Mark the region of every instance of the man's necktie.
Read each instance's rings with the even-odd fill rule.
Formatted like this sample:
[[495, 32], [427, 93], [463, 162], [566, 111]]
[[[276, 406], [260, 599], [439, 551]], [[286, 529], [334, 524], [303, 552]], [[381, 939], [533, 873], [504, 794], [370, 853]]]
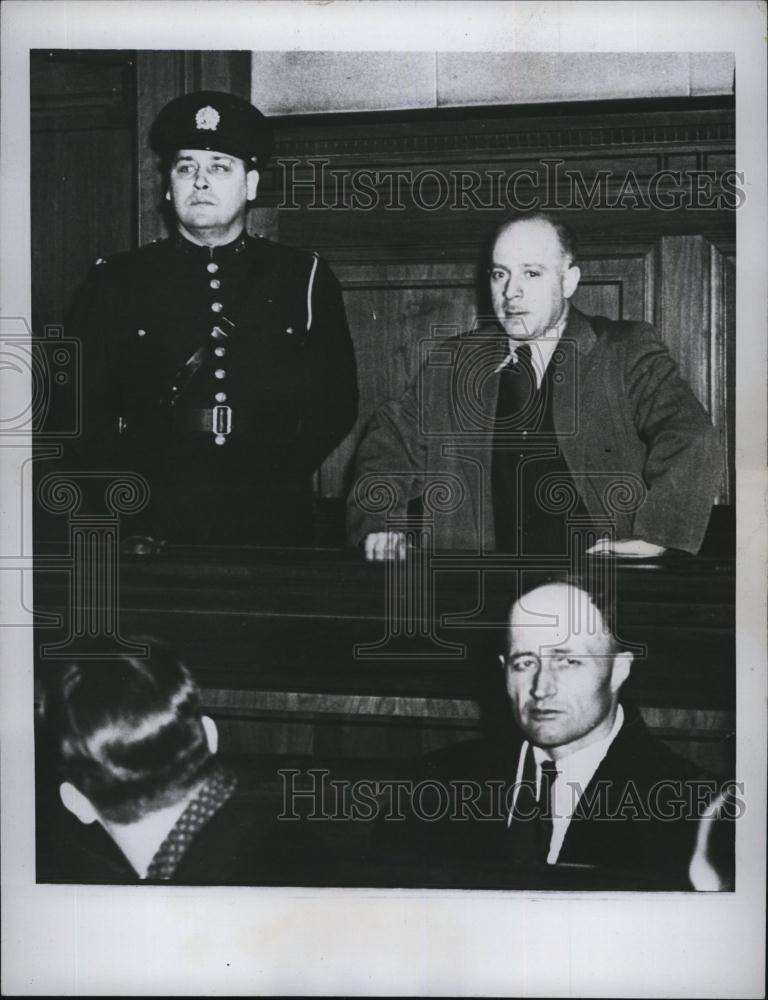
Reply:
[[552, 790], [558, 773], [555, 763], [549, 760], [544, 760], [541, 765], [541, 777], [539, 793], [537, 801], [537, 859], [542, 863], [546, 863], [550, 845], [553, 829]]
[[519, 345], [514, 355], [513, 364], [514, 367], [530, 368], [532, 371], [532, 353], [531, 346], [526, 343]]
[[536, 766], [532, 748], [528, 747], [522, 779], [515, 802], [510, 822], [509, 829], [515, 860], [524, 863], [546, 863], [552, 834], [552, 787], [557, 774], [556, 765], [551, 761], [543, 761], [541, 767], [541, 779], [538, 798], [536, 794]]
[[514, 358], [501, 370], [497, 414], [497, 422], [501, 421], [501, 429], [510, 432], [523, 431], [536, 426], [536, 420], [538, 389], [530, 345], [522, 344], [516, 351]]

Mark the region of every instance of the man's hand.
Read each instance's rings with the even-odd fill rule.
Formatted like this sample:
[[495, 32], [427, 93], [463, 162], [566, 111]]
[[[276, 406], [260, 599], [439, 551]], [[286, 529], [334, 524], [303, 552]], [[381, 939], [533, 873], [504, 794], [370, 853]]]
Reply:
[[365, 559], [369, 561], [401, 560], [405, 558], [407, 550], [407, 543], [405, 534], [401, 532], [385, 531], [370, 533], [366, 536], [364, 543]]
[[612, 554], [632, 558], [654, 558], [662, 555], [665, 551], [665, 547], [659, 546], [638, 538], [622, 539], [613, 541], [603, 538], [587, 550], [587, 554]]

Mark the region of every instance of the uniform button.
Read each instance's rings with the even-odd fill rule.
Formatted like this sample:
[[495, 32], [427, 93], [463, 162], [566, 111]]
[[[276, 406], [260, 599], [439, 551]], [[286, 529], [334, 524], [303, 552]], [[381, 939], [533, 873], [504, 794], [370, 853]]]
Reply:
[[137, 336], [142, 337], [146, 336], [146, 330], [142, 329], [138, 329], [140, 330], [137, 330]]
[[290, 326], [286, 328], [286, 333], [290, 335], [291, 334], [293, 334], [293, 328], [294, 327]]
[[218, 340], [225, 339], [226, 335], [223, 330], [222, 331], [220, 327], [216, 326], [211, 330], [211, 335], [214, 339]]
[[222, 403], [226, 402], [227, 398], [227, 394], [224, 392], [217, 392], [215, 395], [215, 399], [217, 403]]
[[226, 349], [220, 346], [215, 348], [214, 353], [215, 355], [219, 357], [223, 357], [226, 353]]
[[212, 274], [214, 274], [219, 270], [219, 266], [214, 262], [210, 262], [207, 266], [207, 271]]
[[220, 379], [224, 379], [226, 375], [226, 370], [218, 368], [214, 372], [215, 378]]
[[216, 313], [220, 313], [223, 309], [223, 305], [219, 302], [215, 302], [211, 304], [211, 310]]
[[215, 438], [215, 444], [218, 445], [224, 445], [226, 442], [226, 437], [223, 435], [216, 435]]
[[211, 289], [219, 289], [221, 285], [220, 280], [215, 278], [210, 280], [209, 284]]

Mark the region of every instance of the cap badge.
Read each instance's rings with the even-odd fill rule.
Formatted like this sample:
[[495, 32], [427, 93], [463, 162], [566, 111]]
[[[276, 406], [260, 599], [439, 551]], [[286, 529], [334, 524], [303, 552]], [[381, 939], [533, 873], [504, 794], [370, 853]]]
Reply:
[[197, 129], [202, 130], [216, 130], [220, 122], [220, 115], [218, 111], [211, 106], [205, 106], [197, 111], [195, 118], [195, 124]]

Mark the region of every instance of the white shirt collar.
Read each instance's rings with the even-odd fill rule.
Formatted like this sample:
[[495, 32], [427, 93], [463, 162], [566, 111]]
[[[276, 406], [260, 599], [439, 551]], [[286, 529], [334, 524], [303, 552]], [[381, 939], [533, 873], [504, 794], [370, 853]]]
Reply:
[[531, 348], [531, 359], [536, 374], [538, 387], [541, 386], [545, 372], [564, 331], [569, 316], [570, 304], [566, 299], [564, 311], [557, 323], [546, 331], [539, 337], [531, 341], [517, 341], [509, 340], [509, 350], [503, 361], [494, 369], [494, 373], [498, 373], [515, 359], [517, 351], [524, 343], [528, 343]]
[[[607, 736], [571, 753], [559, 758], [555, 763], [558, 771], [558, 781], [563, 777], [565, 781], [577, 780], [584, 777], [588, 773], [588, 777], [581, 787], [585, 787], [606, 755], [610, 746], [617, 735], [624, 721], [623, 707], [619, 704], [613, 726]], [[545, 749], [533, 746], [533, 752], [538, 771], [543, 761], [552, 759]]]
[[[547, 858], [549, 865], [557, 862], [567, 831], [581, 795], [585, 791], [624, 723], [624, 709], [619, 704], [613, 726], [607, 736], [556, 761], [557, 777], [553, 787], [552, 833]], [[516, 789], [507, 819], [507, 825], [511, 822], [518, 789], [522, 781], [525, 760], [530, 744], [526, 739], [521, 746], [516, 777]], [[532, 746], [533, 754], [536, 765], [536, 794], [538, 798], [541, 779], [541, 765], [544, 760], [552, 760], [544, 748]]]
[[[612, 743], [618, 734], [624, 722], [624, 713], [620, 704], [609, 735], [556, 761], [557, 779], [553, 786], [552, 819], [552, 831], [547, 858], [549, 865], [557, 862], [567, 831], [580, 799], [606, 755]], [[537, 766], [537, 789], [541, 773], [541, 762], [549, 756], [538, 747], [534, 747], [533, 751]]]

